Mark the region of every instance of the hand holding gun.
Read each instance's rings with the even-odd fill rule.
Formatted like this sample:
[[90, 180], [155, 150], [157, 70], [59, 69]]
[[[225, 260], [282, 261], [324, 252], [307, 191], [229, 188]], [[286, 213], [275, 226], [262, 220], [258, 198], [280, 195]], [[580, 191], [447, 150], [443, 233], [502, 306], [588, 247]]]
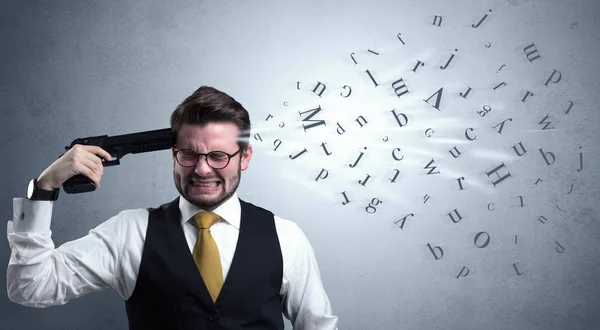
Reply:
[[[86, 169], [95, 168], [96, 172], [90, 172], [94, 177], [94, 181], [89, 177], [81, 173], [82, 169], [76, 170], [78, 174], [67, 179], [62, 185], [65, 192], [71, 194], [82, 193], [96, 190], [95, 180], [99, 185], [99, 179], [103, 172], [101, 167], [120, 165], [120, 159], [127, 154], [132, 154], [169, 149], [174, 145], [174, 140], [172, 136], [171, 128], [156, 130], [122, 135], [112, 136], [104, 135], [74, 139], [69, 146], [65, 147], [66, 152], [77, 145], [86, 146], [96, 146], [100, 148], [82, 148], [87, 152], [95, 152], [104, 156], [104, 161], [101, 162], [102, 166], [97, 165], [99, 161], [96, 157], [95, 163], [90, 162], [89, 158], [85, 159], [89, 165]], [[61, 167], [58, 163], [63, 155], [40, 176], [40, 182], [42, 182], [42, 176], [47, 175], [43, 178], [55, 178], [53, 185], [51, 179], [45, 180], [46, 186], [53, 189], [60, 187], [60, 179], [55, 179], [61, 175], [56, 175], [55, 171], [51, 170], [54, 165], [57, 169]], [[106, 152], [116, 159], [112, 160], [108, 160], [106, 156]], [[79, 163], [84, 164], [84, 158], [82, 155]], [[64, 173], [65, 165], [62, 165]], [[71, 165], [71, 172], [74, 165]], [[76, 162], [70, 161], [71, 164]]]

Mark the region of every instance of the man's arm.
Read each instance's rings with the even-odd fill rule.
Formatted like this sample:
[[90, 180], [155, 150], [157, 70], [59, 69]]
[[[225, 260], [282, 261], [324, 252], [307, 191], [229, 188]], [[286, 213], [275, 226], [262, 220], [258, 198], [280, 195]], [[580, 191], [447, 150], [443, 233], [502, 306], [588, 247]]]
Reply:
[[280, 235], [280, 242], [284, 259], [284, 276], [282, 285], [283, 301], [283, 313], [291, 322], [295, 330], [336, 330], [338, 325], [338, 318], [333, 314], [331, 306], [323, 284], [313, 247], [304, 233], [295, 223], [284, 221], [286, 226], [282, 225], [281, 233], [285, 231], [286, 235]]
[[24, 198], [14, 198], [13, 203], [13, 219], [7, 222], [7, 236], [11, 252], [7, 272], [7, 288], [9, 299], [13, 302], [32, 307], [46, 307], [65, 304], [70, 300], [95, 291], [99, 291], [109, 287], [115, 288], [123, 296], [122, 284], [119, 279], [119, 260], [122, 250], [121, 212], [90, 231], [88, 235], [55, 248], [51, 236], [50, 225], [53, 205], [53, 201], [34, 201]]

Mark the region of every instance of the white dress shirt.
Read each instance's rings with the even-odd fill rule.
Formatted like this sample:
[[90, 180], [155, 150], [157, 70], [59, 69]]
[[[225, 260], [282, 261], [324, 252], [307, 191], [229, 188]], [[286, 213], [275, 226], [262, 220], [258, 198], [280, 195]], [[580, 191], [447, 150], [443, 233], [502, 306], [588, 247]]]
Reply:
[[[51, 238], [50, 226], [54, 201], [32, 201], [26, 198], [13, 198], [13, 219], [7, 222], [7, 238], [12, 251], [7, 270], [7, 288], [9, 300], [30, 307], [45, 307], [64, 304], [73, 299], [92, 292], [113, 288], [126, 301], [133, 293], [141, 261], [149, 214], [145, 208], [123, 210], [91, 230], [86, 236], [67, 242], [56, 248]], [[332, 309], [324, 288], [313, 248], [302, 230], [294, 222], [275, 217], [275, 225], [283, 258], [283, 274], [281, 290], [283, 315], [290, 320], [295, 329], [309, 329], [322, 330], [337, 329], [338, 318], [332, 314]], [[241, 207], [236, 193], [230, 199], [214, 210], [222, 219], [209, 229], [219, 249], [224, 280], [228, 273], [234, 254], [239, 232]], [[191, 253], [198, 237], [198, 229], [194, 221], [188, 221], [201, 209], [191, 204], [185, 198], [180, 197], [181, 224]]]

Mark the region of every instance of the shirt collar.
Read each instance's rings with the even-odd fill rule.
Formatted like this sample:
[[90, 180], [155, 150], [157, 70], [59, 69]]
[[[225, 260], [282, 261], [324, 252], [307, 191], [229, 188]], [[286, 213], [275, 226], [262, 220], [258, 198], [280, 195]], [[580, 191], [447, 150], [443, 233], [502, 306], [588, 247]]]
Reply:
[[[232, 196], [215, 209], [212, 211], [221, 217], [221, 219], [226, 221], [234, 227], [239, 230], [240, 225], [241, 209], [240, 203], [236, 191]], [[179, 202], [179, 206], [181, 214], [181, 223], [183, 224], [192, 219], [195, 214], [204, 210], [192, 204], [180, 195]]]

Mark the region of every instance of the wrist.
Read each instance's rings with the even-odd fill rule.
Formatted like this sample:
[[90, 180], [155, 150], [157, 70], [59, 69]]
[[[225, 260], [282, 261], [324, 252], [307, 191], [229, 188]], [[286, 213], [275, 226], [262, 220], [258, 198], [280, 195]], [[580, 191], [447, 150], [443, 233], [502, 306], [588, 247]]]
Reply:
[[47, 183], [42, 180], [42, 186], [37, 179], [32, 179], [29, 184], [26, 197], [30, 200], [53, 201], [57, 200], [59, 193], [59, 189], [54, 189]]
[[43, 190], [52, 191], [55, 189], [46, 181], [45, 180], [44, 178], [40, 177], [37, 181], [38, 187]]

